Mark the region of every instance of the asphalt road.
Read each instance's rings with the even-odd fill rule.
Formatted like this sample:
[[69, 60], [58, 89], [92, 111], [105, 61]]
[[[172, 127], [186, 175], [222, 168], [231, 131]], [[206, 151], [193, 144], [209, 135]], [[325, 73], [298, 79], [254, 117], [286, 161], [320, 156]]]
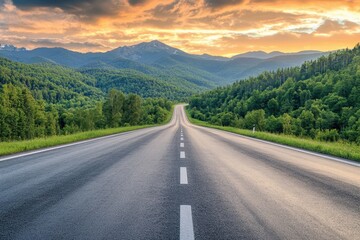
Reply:
[[45, 151], [0, 158], [0, 239], [195, 239], [360, 239], [360, 165], [347, 163], [262, 142], [217, 130], [194, 126], [187, 121], [182, 106], [176, 106], [172, 121], [164, 126], [139, 130]]

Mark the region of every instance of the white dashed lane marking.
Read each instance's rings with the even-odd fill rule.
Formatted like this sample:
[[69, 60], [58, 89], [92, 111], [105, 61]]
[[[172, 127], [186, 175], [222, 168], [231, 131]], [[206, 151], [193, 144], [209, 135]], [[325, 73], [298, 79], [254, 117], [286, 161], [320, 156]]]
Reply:
[[194, 233], [192, 215], [191, 206], [189, 205], [180, 205], [180, 240], [194, 240]]
[[[194, 234], [191, 205], [180, 205], [180, 240], [193, 240], [195, 239]], [[180, 167], [180, 184], [185, 185], [189, 184], [188, 183], [187, 168], [185, 167]], [[185, 151], [180, 151], [180, 157], [181, 159], [185, 159]], [[181, 127], [180, 140], [184, 141], [182, 128]], [[184, 148], [184, 142], [180, 142], [180, 148]]]
[[186, 167], [180, 167], [180, 184], [188, 184], [187, 169]]

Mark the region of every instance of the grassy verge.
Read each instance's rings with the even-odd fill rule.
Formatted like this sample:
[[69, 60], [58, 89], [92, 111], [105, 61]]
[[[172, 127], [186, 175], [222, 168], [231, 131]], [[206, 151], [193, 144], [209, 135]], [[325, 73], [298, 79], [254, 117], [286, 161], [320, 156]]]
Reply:
[[330, 155], [334, 156], [348, 159], [360, 162], [360, 146], [344, 142], [323, 142], [311, 139], [304, 138], [300, 138], [295, 136], [280, 134], [276, 134], [265, 132], [256, 132], [254, 133], [250, 130], [240, 129], [232, 127], [226, 127], [214, 125], [210, 124], [206, 122], [191, 118], [186, 110], [186, 113], [190, 122], [196, 125], [218, 129], [238, 134], [255, 138], [269, 141], [281, 144], [299, 148]]
[[162, 125], [168, 123], [171, 119], [174, 107], [170, 113], [166, 120], [163, 124], [151, 125], [133, 126], [114, 128], [102, 129], [89, 131], [66, 135], [54, 136], [47, 137], [21, 141], [4, 142], [0, 142], [0, 156], [5, 155], [43, 148], [66, 144], [84, 140], [105, 136], [129, 131]]

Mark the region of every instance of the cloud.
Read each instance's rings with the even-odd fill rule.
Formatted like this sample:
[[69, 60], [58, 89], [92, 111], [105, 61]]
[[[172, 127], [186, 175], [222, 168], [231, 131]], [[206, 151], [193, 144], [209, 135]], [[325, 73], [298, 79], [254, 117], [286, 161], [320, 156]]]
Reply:
[[194, 25], [208, 26], [212, 26], [212, 28], [218, 29], [245, 30], [249, 31], [253, 29], [257, 30], [263, 28], [271, 29], [276, 30], [292, 25], [298, 25], [302, 24], [301, 19], [305, 18], [305, 15], [289, 13], [271, 11], [251, 10], [245, 10], [233, 11], [234, 10], [220, 13], [216, 13], [209, 15], [202, 16], [198, 18], [192, 18], [187, 20]]
[[168, 4], [159, 4], [154, 8], [150, 10], [146, 11], [152, 18], [165, 18], [174, 17], [178, 17], [179, 13], [179, 12], [177, 7], [179, 3], [179, 1], [174, 1]]
[[125, 4], [119, 0], [65, 0], [58, 1], [50, 0], [13, 0], [13, 4], [18, 8], [24, 10], [30, 10], [34, 8], [58, 8], [69, 14], [75, 15], [85, 19], [93, 19], [102, 16], [112, 16], [117, 14]]
[[44, 47], [59, 47], [75, 49], [78, 48], [101, 48], [103, 47], [101, 44], [88, 42], [62, 42], [58, 40], [48, 39], [37, 39], [33, 40], [28, 41], [35, 46]]
[[212, 8], [220, 8], [226, 6], [237, 5], [243, 2], [243, 0], [205, 0], [205, 5]]
[[129, 0], [128, 2], [129, 4], [135, 6], [133, 5], [137, 5], [142, 4], [146, 2], [146, 0]]
[[250, 0], [250, 3], [265, 3], [263, 2], [269, 3], [267, 2], [274, 3], [280, 1], [278, 0]]
[[317, 28], [316, 31], [318, 33], [326, 34], [330, 34], [336, 32], [338, 32], [346, 30], [353, 30], [357, 28], [360, 28], [360, 25], [356, 23], [349, 21], [340, 22], [336, 21], [329, 20], [325, 20], [322, 25]]

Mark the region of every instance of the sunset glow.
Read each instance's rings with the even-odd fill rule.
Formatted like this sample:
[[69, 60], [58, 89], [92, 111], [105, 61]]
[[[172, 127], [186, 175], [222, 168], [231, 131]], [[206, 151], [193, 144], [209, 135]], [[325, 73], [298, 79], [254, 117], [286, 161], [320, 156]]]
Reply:
[[291, 52], [305, 50], [331, 50], [352, 47], [360, 41], [360, 0], [335, 0], [329, 1], [317, 0], [313, 1], [305, 0], [284, 1], [268, 0], [205, 0], [201, 1], [189, 0], [168, 0], [164, 1], [146, 0], [66, 0], [62, 1], [42, 0], [0, 0], [0, 42], [13, 44], [19, 47], [25, 47], [30, 49], [40, 47], [62, 47], [82, 52], [95, 51], [106, 51], [120, 46], [129, 45], [156, 39], [170, 45], [191, 53], [230, 56], [243, 52], [257, 50]]

